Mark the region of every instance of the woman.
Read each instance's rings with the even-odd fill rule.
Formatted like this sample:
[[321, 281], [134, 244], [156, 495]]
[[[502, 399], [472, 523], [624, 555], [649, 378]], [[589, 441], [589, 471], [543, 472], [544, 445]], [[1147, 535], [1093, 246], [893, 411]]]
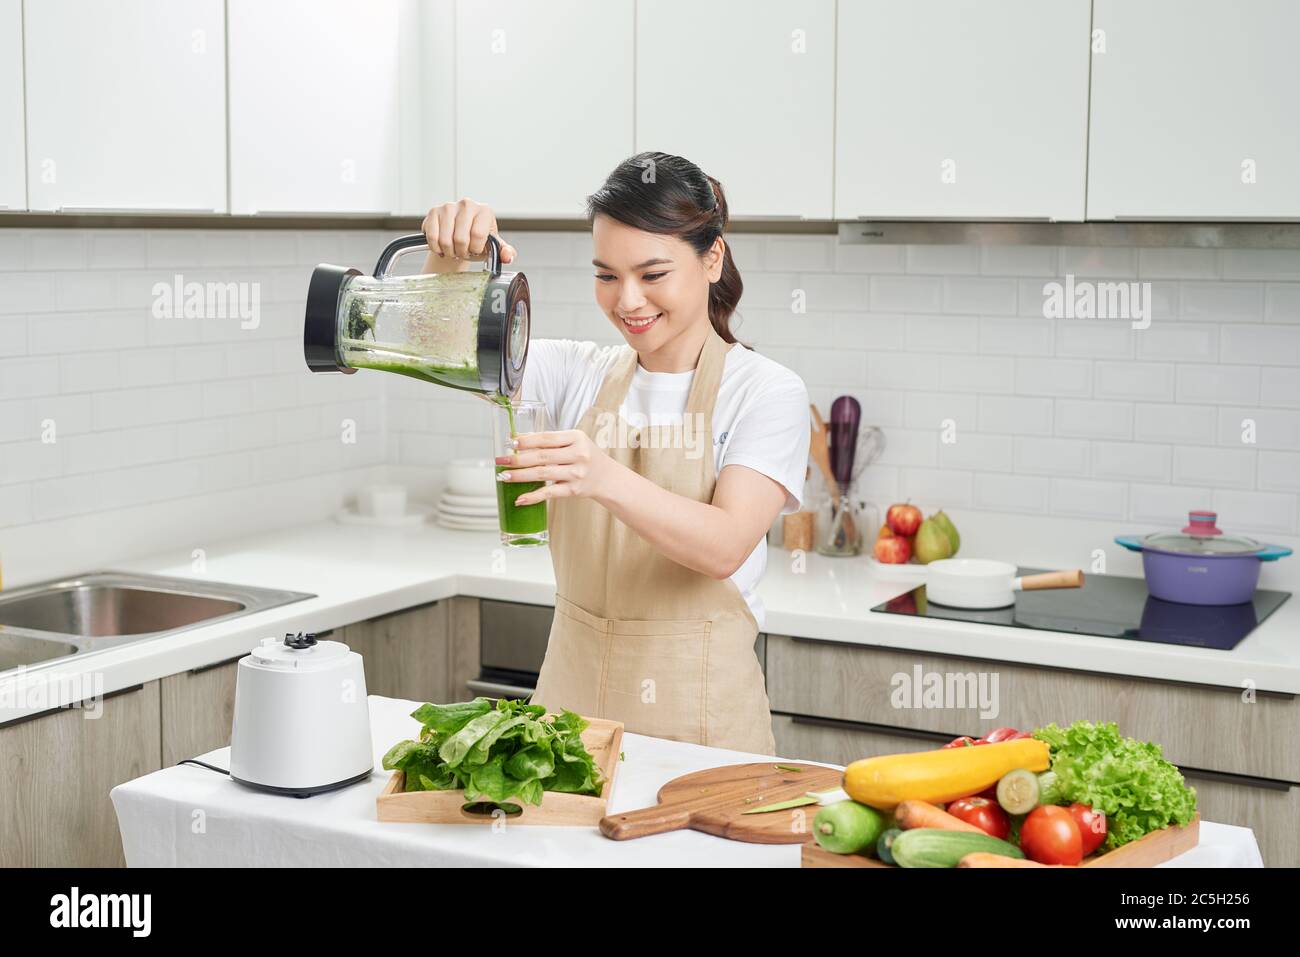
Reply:
[[[721, 184], [681, 157], [644, 152], [621, 163], [587, 203], [592, 230], [596, 302], [628, 344], [608, 347], [568, 340], [532, 341], [520, 397], [545, 401], [555, 430], [519, 436], [515, 454], [498, 458], [502, 481], [550, 483], [518, 499], [520, 504], [549, 501], [550, 546], [557, 580], [556, 612], [534, 702], [619, 721], [631, 732], [763, 754], [775, 753], [768, 702], [754, 646], [764, 612], [755, 590], [766, 561], [765, 533], [778, 515], [799, 508], [809, 443], [808, 396], [799, 376], [737, 343], [729, 325], [743, 286], [723, 234], [729, 218]], [[489, 207], [463, 200], [431, 209], [422, 226], [430, 243], [429, 271], [453, 271], [482, 256], [487, 235], [499, 230]], [[503, 243], [502, 262], [512, 262], [517, 250]]]

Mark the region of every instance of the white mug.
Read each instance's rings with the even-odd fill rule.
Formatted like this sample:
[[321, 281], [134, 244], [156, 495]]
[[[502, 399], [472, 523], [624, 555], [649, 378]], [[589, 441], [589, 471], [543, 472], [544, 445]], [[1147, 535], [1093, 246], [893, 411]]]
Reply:
[[398, 485], [373, 485], [362, 489], [357, 497], [358, 511], [363, 516], [387, 520], [399, 519], [406, 514], [407, 493], [405, 487]]

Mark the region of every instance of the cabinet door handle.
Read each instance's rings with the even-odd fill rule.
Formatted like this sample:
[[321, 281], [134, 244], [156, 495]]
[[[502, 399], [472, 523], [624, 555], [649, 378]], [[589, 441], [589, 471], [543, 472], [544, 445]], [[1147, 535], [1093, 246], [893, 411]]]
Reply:
[[471, 691], [486, 697], [521, 698], [531, 697], [536, 688], [529, 688], [516, 685], [486, 681], [478, 679], [469, 679], [466, 683], [467, 688]]

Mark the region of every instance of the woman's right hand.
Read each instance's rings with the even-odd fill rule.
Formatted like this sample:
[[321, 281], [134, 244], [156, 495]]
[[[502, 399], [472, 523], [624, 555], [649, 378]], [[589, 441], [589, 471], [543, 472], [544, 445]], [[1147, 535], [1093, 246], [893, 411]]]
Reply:
[[[465, 199], [433, 207], [424, 218], [422, 230], [429, 244], [430, 253], [426, 265], [426, 272], [446, 272], [467, 269], [469, 262], [485, 260], [488, 234], [500, 236], [495, 214], [489, 206]], [[504, 266], [516, 258], [517, 250], [501, 239], [501, 261]]]

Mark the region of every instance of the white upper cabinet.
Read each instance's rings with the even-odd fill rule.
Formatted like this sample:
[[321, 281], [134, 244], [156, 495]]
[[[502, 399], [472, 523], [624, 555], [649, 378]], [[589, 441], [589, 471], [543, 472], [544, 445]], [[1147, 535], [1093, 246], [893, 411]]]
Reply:
[[1142, 0], [1095, 0], [1092, 82], [1088, 210], [1089, 219], [1300, 219], [1300, 5], [1293, 0]]
[[0, 0], [0, 210], [20, 210], [26, 208], [25, 162], [24, 149], [25, 138], [23, 100], [22, 14], [21, 0]]
[[24, 28], [25, 48], [28, 204], [32, 210], [96, 211], [101, 210], [226, 211], [224, 6], [222, 0], [40, 0], [25, 4]]
[[[458, 194], [491, 205], [500, 216], [583, 216], [586, 196], [595, 191], [618, 163], [633, 153], [633, 0], [501, 0], [494, 2], [463, 0], [457, 4], [456, 166]], [[687, 69], [691, 65], [677, 61], [664, 66], [665, 71]]]
[[399, 209], [399, 6], [396, 0], [273, 0], [228, 0], [230, 99], [230, 191], [232, 213], [392, 213]]
[[1090, 0], [846, 0], [839, 4], [835, 216], [841, 218], [1029, 219], [1080, 220], [1084, 217]]
[[732, 216], [832, 218], [835, 79], [835, 0], [655, 0], [637, 5], [636, 40], [636, 151], [656, 150], [685, 156], [723, 184]]

